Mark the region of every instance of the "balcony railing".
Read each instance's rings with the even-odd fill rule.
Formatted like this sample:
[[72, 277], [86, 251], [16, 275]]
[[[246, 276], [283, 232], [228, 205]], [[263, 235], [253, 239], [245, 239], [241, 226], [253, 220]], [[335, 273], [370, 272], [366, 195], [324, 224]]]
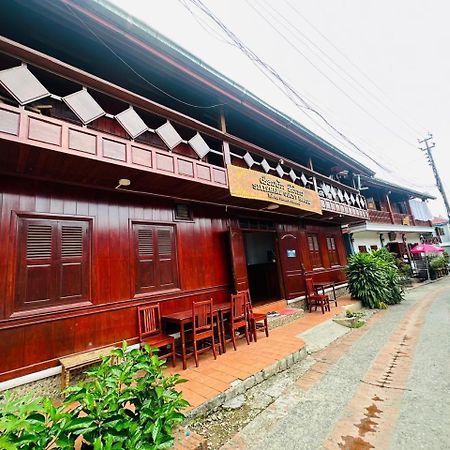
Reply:
[[369, 221], [374, 223], [393, 224], [406, 225], [428, 227], [432, 227], [431, 221], [427, 220], [421, 220], [417, 219], [410, 215], [397, 213], [392, 213], [392, 219], [389, 212], [385, 211], [381, 211], [369, 209], [368, 211]]
[[369, 220], [370, 222], [379, 223], [392, 223], [391, 218], [389, 212], [383, 211], [373, 210], [369, 209], [368, 211], [369, 215]]
[[[81, 156], [129, 166], [138, 169], [180, 177], [224, 188], [228, 187], [226, 164], [238, 164], [283, 178], [307, 189], [315, 190], [321, 198], [322, 209], [364, 220], [368, 218], [365, 198], [354, 188], [341, 183], [290, 160], [279, 161], [279, 156], [267, 150], [190, 118], [72, 67], [49, 59], [46, 77], [42, 76], [42, 68], [47, 65], [46, 56], [1, 37], [0, 44], [17, 51], [21, 58], [7, 69], [0, 70], [0, 82], [9, 94], [0, 110], [0, 132], [3, 138], [31, 145], [37, 145]], [[72, 81], [65, 88], [66, 96], [60, 96], [52, 91], [52, 77], [56, 77], [60, 89], [63, 78], [68, 78]], [[23, 63], [24, 58], [39, 63], [40, 69], [36, 71], [31, 65]], [[79, 88], [72, 82], [79, 81]]]

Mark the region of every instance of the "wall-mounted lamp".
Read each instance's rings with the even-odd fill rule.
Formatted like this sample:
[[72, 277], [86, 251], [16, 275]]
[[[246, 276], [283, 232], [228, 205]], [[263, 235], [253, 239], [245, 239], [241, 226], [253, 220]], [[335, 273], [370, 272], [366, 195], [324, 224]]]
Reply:
[[384, 247], [384, 243], [385, 241], [384, 236], [381, 232], [379, 236], [381, 247]]
[[130, 186], [131, 182], [129, 179], [119, 179], [118, 183], [120, 183], [114, 188], [117, 189], [123, 187]]

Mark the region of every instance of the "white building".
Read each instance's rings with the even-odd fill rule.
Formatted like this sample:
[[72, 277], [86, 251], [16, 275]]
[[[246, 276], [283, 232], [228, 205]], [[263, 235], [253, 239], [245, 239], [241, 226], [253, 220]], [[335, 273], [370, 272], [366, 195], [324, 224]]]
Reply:
[[427, 199], [435, 198], [428, 194], [412, 190], [377, 178], [361, 177], [362, 193], [366, 199], [369, 215], [369, 221], [355, 224], [348, 227], [348, 231], [354, 252], [365, 252], [383, 247], [396, 254], [401, 258], [409, 258], [409, 248], [418, 243], [432, 238], [434, 230], [431, 220], [432, 216], [428, 208]]

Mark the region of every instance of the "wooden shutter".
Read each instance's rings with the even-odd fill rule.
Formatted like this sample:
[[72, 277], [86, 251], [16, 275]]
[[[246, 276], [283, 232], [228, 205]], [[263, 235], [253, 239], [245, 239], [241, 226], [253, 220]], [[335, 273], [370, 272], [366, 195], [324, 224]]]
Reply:
[[154, 238], [154, 230], [153, 226], [140, 224], [134, 224], [135, 246], [136, 263], [135, 264], [135, 293], [144, 293], [157, 289], [156, 264]]
[[311, 234], [307, 236], [309, 252], [311, 261], [311, 264], [313, 268], [317, 268], [322, 267], [322, 259], [320, 253], [320, 249], [318, 241], [318, 235], [316, 234]]
[[38, 308], [87, 299], [89, 295], [90, 255], [89, 227], [88, 222], [63, 220], [28, 218], [19, 218], [16, 293], [16, 310], [24, 310]]
[[18, 265], [16, 289], [16, 309], [20, 310], [25, 309], [34, 308], [47, 305], [56, 299], [56, 294], [54, 282], [55, 274], [54, 264], [57, 256], [56, 251], [56, 235], [57, 233], [56, 224], [49, 221], [43, 220], [22, 219], [19, 221], [18, 250]]
[[231, 262], [234, 286], [235, 292], [237, 292], [249, 289], [247, 270], [247, 263], [243, 235], [240, 229], [236, 228], [230, 228], [229, 233], [229, 238], [231, 250]]
[[300, 252], [299, 239], [297, 233], [287, 232], [278, 232], [278, 241], [280, 256], [281, 271], [284, 285], [285, 295], [287, 299], [298, 297], [304, 292], [305, 286], [301, 257]]
[[59, 296], [61, 300], [68, 301], [73, 301], [87, 299], [89, 288], [89, 247], [88, 225], [86, 222], [68, 221], [61, 221], [59, 229], [60, 239], [59, 238], [61, 258], [59, 273], [59, 287], [60, 291]]
[[164, 227], [160, 226], [156, 228], [157, 243], [158, 253], [158, 269], [159, 289], [171, 289], [177, 287], [177, 268], [175, 248], [174, 229], [170, 226]]
[[178, 278], [176, 254], [176, 247], [174, 227], [170, 226], [159, 226], [151, 224], [134, 224], [133, 227], [134, 232], [135, 250], [136, 259], [135, 264], [135, 294], [171, 289], [178, 287]]

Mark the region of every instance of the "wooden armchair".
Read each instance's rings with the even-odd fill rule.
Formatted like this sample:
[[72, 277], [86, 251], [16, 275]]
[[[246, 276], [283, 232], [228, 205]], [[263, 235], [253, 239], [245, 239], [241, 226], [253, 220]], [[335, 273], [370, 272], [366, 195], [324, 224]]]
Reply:
[[257, 331], [265, 332], [267, 338], [269, 336], [269, 332], [267, 314], [263, 313], [257, 313], [253, 312], [252, 305], [250, 297], [248, 290], [241, 292], [245, 295], [247, 310], [247, 316], [249, 324], [250, 332], [250, 341], [255, 340], [253, 341], [257, 342]]
[[146, 306], [138, 307], [138, 316], [139, 330], [140, 346], [142, 347], [146, 344], [159, 349], [167, 348], [168, 352], [161, 354], [162, 353], [157, 354], [159, 358], [171, 358], [173, 367], [175, 367], [176, 363], [175, 344], [173, 336], [163, 334], [161, 329], [160, 312], [160, 307], [158, 303]]
[[[199, 367], [198, 354], [208, 350], [212, 350], [215, 359], [217, 359], [216, 347], [214, 333], [213, 299], [209, 299], [211, 300], [192, 302], [192, 319], [193, 317], [192, 330], [193, 352], [196, 366]], [[201, 349], [198, 348], [198, 343], [206, 340], [210, 341], [210, 345], [208, 347]]]
[[319, 294], [315, 293], [314, 289], [313, 280], [312, 278], [306, 278], [306, 291], [307, 307], [309, 308], [309, 312], [312, 312], [312, 307], [314, 306], [316, 311], [318, 306], [320, 306], [323, 314], [327, 311], [330, 311], [330, 306], [329, 299], [328, 295], [324, 294]]
[[250, 344], [249, 329], [249, 325], [247, 317], [247, 297], [244, 292], [239, 292], [236, 294], [231, 294], [231, 306], [230, 319], [228, 327], [230, 335], [229, 339], [224, 338], [224, 343], [231, 341], [233, 344], [234, 349], [236, 352], [236, 330], [243, 329], [246, 340], [248, 345]]

